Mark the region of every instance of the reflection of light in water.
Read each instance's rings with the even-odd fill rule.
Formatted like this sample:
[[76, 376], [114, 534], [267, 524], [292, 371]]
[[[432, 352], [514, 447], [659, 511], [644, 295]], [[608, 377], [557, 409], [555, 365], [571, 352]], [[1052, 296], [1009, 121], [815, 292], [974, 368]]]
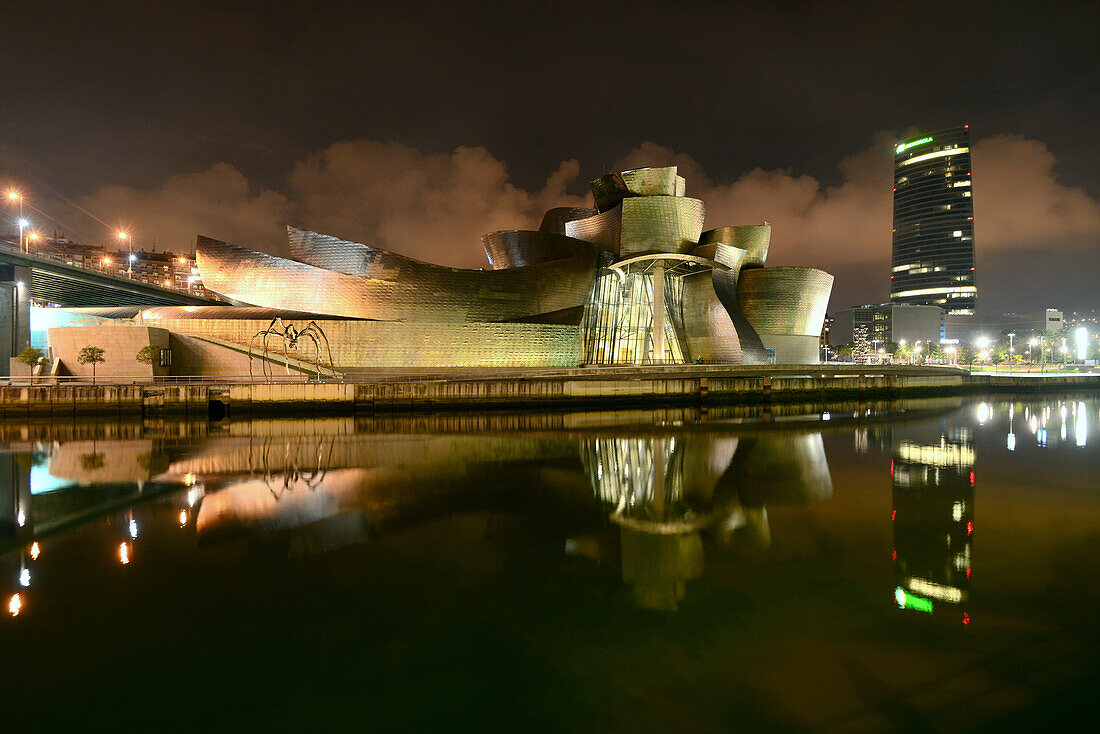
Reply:
[[1036, 434], [1038, 429], [1038, 423], [1036, 418], [1033, 414], [1029, 420], [1028, 424], [1030, 429], [1033, 434]]
[[907, 585], [913, 592], [930, 597], [953, 603], [957, 603], [963, 600], [963, 592], [959, 588], [940, 584], [916, 577], [913, 577], [908, 580]]
[[187, 503], [189, 508], [193, 508], [195, 504], [203, 495], [203, 490], [197, 487], [193, 487], [187, 491]]
[[127, 565], [130, 561], [130, 548], [128, 543], [122, 542], [119, 547], [119, 560], [122, 565]]
[[17, 616], [20, 612], [23, 606], [21, 596], [18, 592], [12, 595], [9, 601], [8, 607], [8, 611], [11, 616]]
[[28, 587], [31, 581], [31, 577], [30, 570], [24, 567], [21, 570], [19, 577], [19, 581], [20, 585], [24, 587]]
[[1062, 420], [1060, 428], [1060, 439], [1064, 442], [1067, 438], [1068, 433], [1067, 432], [1067, 425], [1065, 421], [1066, 420]]
[[190, 486], [195, 484], [197, 480], [196, 476], [192, 473], [188, 473], [184, 476], [183, 480], [186, 485]]
[[178, 517], [178, 522], [181, 527], [186, 526], [189, 518], [187, 510], [180, 510]]
[[26, 515], [24, 510], [21, 507], [17, 512], [17, 523], [19, 527], [25, 526], [26, 520]]
[[827, 421], [831, 420], [831, 416], [830, 412], [826, 411], [822, 413], [821, 418], [823, 421]]
[[1080, 402], [1077, 407], [1074, 430], [1075, 432], [1076, 445], [1082, 448], [1086, 446], [1087, 434], [1088, 430], [1087, 425], [1087, 416], [1084, 402]]
[[895, 600], [899, 608], [904, 609], [910, 609], [927, 613], [931, 613], [934, 609], [931, 601], [925, 598], [912, 594], [907, 593], [902, 587], [897, 587], [895, 591]]
[[40, 547], [38, 542], [34, 541], [31, 546], [30, 553], [32, 560], [37, 560], [40, 554]]
[[136, 520], [130, 518], [128, 525], [129, 533], [132, 539], [136, 539], [138, 532], [138, 526]]
[[1016, 438], [1014, 433], [1009, 433], [1007, 436], [1007, 442], [1006, 440], [1007, 450], [1014, 451], [1016, 444]]
[[986, 403], [982, 402], [977, 409], [977, 420], [982, 426], [990, 417], [990, 406]]
[[1037, 441], [1039, 446], [1045, 447], [1047, 444], [1047, 432], [1045, 428], [1040, 429], [1037, 435]]
[[1010, 421], [1014, 419], [1014, 404], [1010, 403], [1009, 406], [1009, 417]]

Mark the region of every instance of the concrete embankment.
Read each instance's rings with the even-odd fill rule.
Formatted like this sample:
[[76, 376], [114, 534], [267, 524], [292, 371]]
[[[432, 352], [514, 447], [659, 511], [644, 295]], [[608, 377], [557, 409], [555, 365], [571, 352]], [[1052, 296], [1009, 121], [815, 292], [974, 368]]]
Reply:
[[297, 414], [493, 408], [512, 408], [630, 404], [821, 402], [836, 399], [993, 392], [1069, 391], [1100, 387], [1100, 376], [1066, 375], [1039, 377], [968, 374], [962, 370], [939, 368], [861, 368], [812, 366], [763, 368], [703, 366], [584, 369], [537, 372], [526, 371], [480, 376], [460, 372], [411, 375], [354, 376], [353, 380], [299, 383], [240, 383], [49, 385], [13, 385], [0, 387], [0, 415], [16, 417], [49, 416], [55, 419], [83, 416], [163, 415], [206, 416], [293, 413]]

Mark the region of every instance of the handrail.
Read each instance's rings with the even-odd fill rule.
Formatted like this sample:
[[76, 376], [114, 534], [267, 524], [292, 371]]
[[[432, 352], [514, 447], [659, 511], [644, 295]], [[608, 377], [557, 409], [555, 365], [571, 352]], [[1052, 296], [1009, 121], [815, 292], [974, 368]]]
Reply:
[[550, 369], [510, 368], [475, 371], [464, 369], [445, 371], [399, 371], [372, 373], [356, 373], [334, 376], [320, 376], [309, 374], [269, 375], [173, 375], [151, 376], [117, 375], [77, 376], [15, 376], [0, 380], [0, 384], [24, 386], [89, 385], [104, 386], [133, 385], [154, 386], [209, 384], [217, 385], [256, 384], [362, 384], [458, 381], [570, 379], [673, 379], [823, 377], [849, 378], [895, 376], [929, 376], [939, 374], [966, 374], [959, 370], [933, 366], [921, 367], [861, 366], [826, 367], [820, 364], [781, 366], [706, 365], [655, 365], [633, 366], [625, 365]]

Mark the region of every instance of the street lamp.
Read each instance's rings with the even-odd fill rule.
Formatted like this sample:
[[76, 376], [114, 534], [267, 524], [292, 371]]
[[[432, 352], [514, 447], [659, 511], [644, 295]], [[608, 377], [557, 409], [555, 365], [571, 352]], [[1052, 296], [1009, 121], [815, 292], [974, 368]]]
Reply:
[[24, 247], [24, 243], [23, 232], [28, 223], [23, 214], [23, 196], [18, 192], [14, 190], [10, 190], [8, 193], [8, 198], [11, 203], [18, 202], [19, 204], [19, 217], [18, 221], [20, 233], [20, 251], [23, 251]]
[[1032, 348], [1039, 343], [1037, 339], [1033, 337], [1028, 342], [1028, 348], [1029, 354], [1028, 361], [1033, 364]]
[[120, 241], [127, 241], [129, 248], [128, 267], [127, 272], [128, 278], [132, 278], [132, 264], [135, 258], [132, 251], [132, 238], [127, 232], [120, 230], [117, 234]]
[[981, 335], [976, 339], [975, 343], [979, 350], [979, 361], [985, 361], [989, 356], [986, 350], [990, 343], [989, 339], [983, 335]]

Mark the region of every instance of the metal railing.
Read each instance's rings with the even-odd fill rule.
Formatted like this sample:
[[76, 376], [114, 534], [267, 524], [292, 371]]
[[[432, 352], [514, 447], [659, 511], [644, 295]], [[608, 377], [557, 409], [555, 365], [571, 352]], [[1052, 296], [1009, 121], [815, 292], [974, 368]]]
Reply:
[[859, 365], [838, 367], [833, 365], [752, 366], [734, 365], [609, 365], [553, 369], [501, 368], [490, 370], [473, 370], [462, 368], [444, 371], [389, 370], [374, 372], [356, 372], [333, 376], [319, 376], [311, 374], [255, 375], [175, 375], [153, 376], [113, 375], [81, 376], [16, 376], [0, 379], [0, 385], [36, 386], [65, 385], [69, 386], [164, 385], [214, 384], [219, 385], [250, 384], [356, 384], [467, 381], [568, 379], [670, 379], [796, 377], [819, 378], [833, 377], [842, 378], [875, 377], [894, 375], [923, 376], [948, 373], [966, 373], [953, 367], [937, 366], [911, 367], [905, 366]]

